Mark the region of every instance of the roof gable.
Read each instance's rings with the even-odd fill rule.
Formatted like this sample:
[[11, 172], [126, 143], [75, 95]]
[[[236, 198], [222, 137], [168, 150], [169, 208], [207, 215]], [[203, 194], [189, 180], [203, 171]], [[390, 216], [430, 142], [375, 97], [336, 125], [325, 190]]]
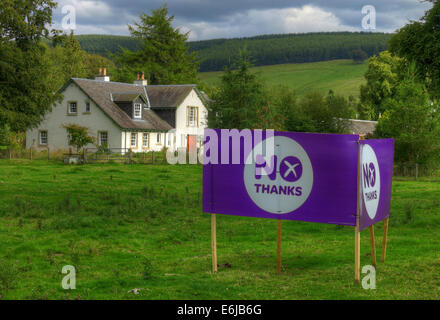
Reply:
[[[166, 131], [172, 129], [170, 125], [159, 117], [153, 110], [144, 110], [142, 119], [131, 119], [113, 100], [115, 95], [120, 99], [130, 99], [134, 96], [133, 100], [140, 96], [141, 96], [144, 101], [149, 101], [145, 95], [144, 87], [132, 84], [100, 81], [74, 78], [70, 81], [75, 83], [95, 104], [103, 110], [105, 114], [111, 118], [119, 127], [132, 130], [149, 130]], [[70, 82], [61, 89], [64, 90]]]
[[195, 85], [150, 85], [146, 87], [146, 88], [151, 107], [153, 108], [178, 108], [185, 99], [195, 87]]

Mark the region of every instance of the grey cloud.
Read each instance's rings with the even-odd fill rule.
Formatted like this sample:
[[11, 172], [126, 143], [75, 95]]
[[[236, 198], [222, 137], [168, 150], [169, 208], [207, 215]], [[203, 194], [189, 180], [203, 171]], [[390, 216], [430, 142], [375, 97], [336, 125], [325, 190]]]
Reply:
[[[249, 32], [248, 23], [252, 25], [251, 12], [257, 11], [270, 17], [270, 10], [278, 9], [301, 8], [308, 5], [329, 13], [338, 19], [340, 25], [350, 29], [356, 29], [361, 30], [362, 15], [361, 10], [364, 5], [373, 5], [377, 12], [377, 31], [393, 31], [401, 27], [409, 20], [419, 19], [431, 4], [421, 3], [417, 0], [315, 0], [311, 1], [299, 0], [276, 0], [270, 1], [262, 0], [168, 0], [167, 2], [170, 13], [176, 16], [176, 25], [194, 30], [193, 34], [204, 34], [200, 28], [218, 29], [214, 35], [222, 37], [231, 37], [230, 30], [242, 30], [242, 33], [236, 31], [233, 36], [247, 36]], [[159, 0], [59, 0], [60, 5], [72, 3], [81, 14], [77, 14], [78, 31], [82, 33], [88, 33], [86, 25], [95, 30], [103, 30], [103, 33], [113, 33], [117, 30], [125, 30], [118, 34], [128, 34], [126, 25], [134, 22], [141, 12], [149, 13], [151, 9], [159, 8], [165, 1]], [[269, 22], [264, 24], [253, 26], [251, 34], [259, 34], [276, 33], [278, 30], [271, 30]], [[58, 22], [62, 16], [59, 8], [55, 18]], [[234, 22], [235, 26], [227, 25]], [[280, 21], [274, 21], [275, 26]]]

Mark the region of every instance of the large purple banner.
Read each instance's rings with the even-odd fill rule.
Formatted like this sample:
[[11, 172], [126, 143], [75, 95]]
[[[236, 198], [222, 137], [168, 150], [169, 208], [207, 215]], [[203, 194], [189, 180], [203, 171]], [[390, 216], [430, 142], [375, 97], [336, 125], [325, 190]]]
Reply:
[[394, 144], [394, 139], [382, 139], [380, 140], [364, 140], [360, 141], [361, 151], [361, 173], [360, 186], [361, 190], [360, 201], [361, 205], [359, 225], [361, 231], [362, 230], [388, 217], [389, 218], [393, 170]]
[[322, 134], [283, 132], [274, 132], [273, 136], [260, 136], [260, 131], [240, 131], [241, 137], [225, 135], [221, 130], [205, 129], [205, 163], [203, 171], [203, 212], [212, 213], [267, 218], [305, 221], [354, 226], [356, 222], [358, 178], [359, 135]]

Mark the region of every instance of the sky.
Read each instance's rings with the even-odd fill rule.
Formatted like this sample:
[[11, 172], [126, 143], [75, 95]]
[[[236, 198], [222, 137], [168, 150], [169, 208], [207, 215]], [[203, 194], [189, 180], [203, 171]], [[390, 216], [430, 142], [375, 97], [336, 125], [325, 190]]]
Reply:
[[[365, 31], [364, 27], [374, 28], [373, 20], [367, 18], [371, 17], [372, 10], [362, 13], [363, 6], [372, 6], [375, 10], [376, 32], [393, 32], [402, 27], [410, 21], [420, 19], [431, 4], [413, 0], [316, 0], [312, 1], [294, 0], [168, 0], [167, 4], [170, 14], [175, 16], [173, 26], [189, 33], [189, 40], [203, 40], [221, 38], [245, 37], [266, 34], [345, 31]], [[158, 8], [164, 4], [164, 0], [58, 0], [58, 7], [54, 13], [55, 27], [61, 28], [63, 21], [72, 27], [71, 21], [75, 22], [75, 34], [100, 34], [129, 35], [127, 24], [133, 24], [142, 12], [150, 14], [151, 10]], [[72, 7], [76, 17], [71, 20], [67, 18], [73, 17]]]

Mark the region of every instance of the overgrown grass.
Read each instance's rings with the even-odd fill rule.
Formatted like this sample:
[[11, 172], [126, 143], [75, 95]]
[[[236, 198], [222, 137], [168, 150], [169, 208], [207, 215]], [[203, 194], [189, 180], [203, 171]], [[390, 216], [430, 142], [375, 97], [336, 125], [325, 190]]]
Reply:
[[[0, 160], [0, 295], [5, 299], [440, 299], [440, 184], [438, 178], [422, 179], [415, 181], [398, 178], [394, 180], [387, 258], [387, 262], [378, 264], [376, 290], [364, 290], [353, 282], [354, 270], [354, 231], [351, 227], [283, 221], [283, 270], [281, 275], [275, 275], [276, 233], [276, 221], [272, 220], [226, 216], [217, 216], [219, 273], [211, 274], [210, 227], [210, 216], [201, 211], [202, 166], [194, 166], [101, 164], [78, 166], [67, 166], [56, 162], [19, 160], [15, 161]], [[61, 273], [63, 265], [74, 265], [77, 272], [76, 290], [63, 290], [60, 283], [65, 275]], [[361, 265], [370, 264], [369, 234], [367, 230], [362, 234]], [[378, 224], [375, 230], [379, 256], [382, 224]], [[137, 295], [129, 290], [140, 289]]]

